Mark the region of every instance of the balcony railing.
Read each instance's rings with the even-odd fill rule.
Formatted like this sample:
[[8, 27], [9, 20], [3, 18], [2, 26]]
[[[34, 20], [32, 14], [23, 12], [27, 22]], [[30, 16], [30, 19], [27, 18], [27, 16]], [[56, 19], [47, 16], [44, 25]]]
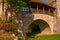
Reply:
[[30, 10], [32, 14], [33, 13], [39, 14], [37, 13], [42, 14], [44, 14], [54, 16], [55, 15], [55, 11], [51, 12], [51, 9], [50, 12], [48, 8], [48, 10], [42, 9], [37, 8], [39, 9], [36, 8], [29, 8], [31, 9], [28, 8], [26, 9], [24, 9], [23, 14], [31, 13], [28, 11]]
[[45, 14], [53, 16], [55, 15], [56, 17], [55, 12], [56, 11], [52, 12], [50, 10], [50, 13], [48, 9], [47, 12], [45, 9], [44, 11], [40, 9], [37, 11], [38, 10], [33, 8], [31, 9], [32, 13], [34, 13]]

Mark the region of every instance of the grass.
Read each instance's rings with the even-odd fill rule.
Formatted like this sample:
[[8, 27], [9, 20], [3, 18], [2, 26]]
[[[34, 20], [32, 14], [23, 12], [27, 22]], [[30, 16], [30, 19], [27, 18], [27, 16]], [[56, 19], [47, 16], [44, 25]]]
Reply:
[[60, 34], [56, 35], [45, 35], [35, 38], [30, 38], [27, 40], [60, 40]]
[[[60, 34], [55, 34], [57, 35], [45, 35], [34, 38], [30, 38], [27, 40], [60, 40]], [[0, 37], [0, 40], [15, 40], [12, 38], [6, 38]]]

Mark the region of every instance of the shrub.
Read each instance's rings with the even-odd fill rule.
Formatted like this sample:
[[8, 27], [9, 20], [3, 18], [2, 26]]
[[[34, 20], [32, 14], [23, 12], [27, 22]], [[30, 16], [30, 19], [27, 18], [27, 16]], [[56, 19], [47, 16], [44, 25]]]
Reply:
[[11, 17], [5, 22], [10, 23], [12, 22], [12, 18]]
[[18, 31], [17, 30], [17, 26], [15, 24], [11, 23], [6, 23], [6, 26], [5, 24], [4, 30], [8, 32], [17, 33]]
[[18, 36], [18, 40], [24, 40], [24, 37], [22, 36]]

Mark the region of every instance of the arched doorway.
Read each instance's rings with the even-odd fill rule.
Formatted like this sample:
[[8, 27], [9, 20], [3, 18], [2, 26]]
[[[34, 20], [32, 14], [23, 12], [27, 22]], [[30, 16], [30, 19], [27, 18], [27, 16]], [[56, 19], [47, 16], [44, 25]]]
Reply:
[[28, 36], [34, 35], [33, 36], [37, 35], [38, 36], [42, 34], [42, 35], [45, 34], [50, 34], [52, 32], [49, 25], [46, 21], [39, 19], [34, 21], [29, 25], [28, 30], [27, 32]]

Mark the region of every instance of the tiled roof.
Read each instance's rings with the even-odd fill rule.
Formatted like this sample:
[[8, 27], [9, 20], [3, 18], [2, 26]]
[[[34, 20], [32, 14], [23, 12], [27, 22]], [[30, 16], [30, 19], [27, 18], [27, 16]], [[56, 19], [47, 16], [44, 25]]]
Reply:
[[55, 4], [56, 6], [55, 2], [54, 5], [52, 2], [56, 1], [54, 0], [49, 0], [51, 1], [46, 0], [46, 2], [41, 2], [41, 0], [31, 0], [31, 2], [41, 3], [52, 7], [56, 8]]

